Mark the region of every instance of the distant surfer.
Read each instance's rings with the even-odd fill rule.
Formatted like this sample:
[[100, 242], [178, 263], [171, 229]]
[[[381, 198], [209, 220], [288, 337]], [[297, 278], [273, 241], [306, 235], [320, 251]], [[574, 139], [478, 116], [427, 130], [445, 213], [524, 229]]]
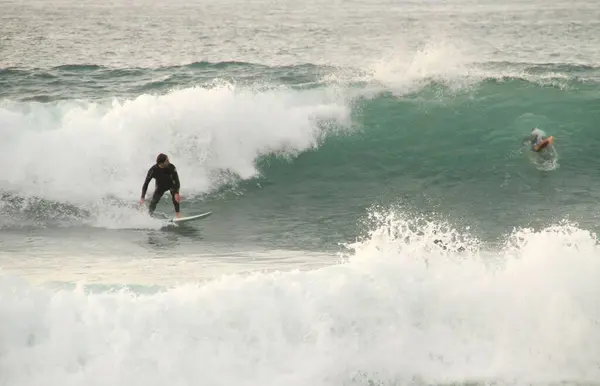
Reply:
[[547, 136], [544, 131], [536, 127], [531, 130], [531, 133], [523, 139], [523, 144], [529, 147], [528, 157], [538, 170], [548, 171], [555, 170], [558, 166], [558, 154], [554, 145], [554, 140], [553, 136]]
[[553, 143], [553, 137], [551, 136], [547, 137], [543, 131], [538, 128], [533, 128], [530, 134], [527, 139], [529, 142], [532, 151], [537, 152], [541, 151]]
[[161, 153], [156, 157], [156, 164], [151, 167], [148, 171], [142, 188], [141, 200], [140, 203], [144, 204], [145, 196], [150, 182], [154, 177], [156, 185], [149, 207], [149, 213], [152, 215], [159, 201], [165, 192], [170, 191], [176, 214], [176, 218], [180, 218], [180, 205], [179, 207], [180, 198], [179, 191], [180, 187], [180, 183], [177, 171], [175, 165], [171, 164], [168, 158], [165, 154]]

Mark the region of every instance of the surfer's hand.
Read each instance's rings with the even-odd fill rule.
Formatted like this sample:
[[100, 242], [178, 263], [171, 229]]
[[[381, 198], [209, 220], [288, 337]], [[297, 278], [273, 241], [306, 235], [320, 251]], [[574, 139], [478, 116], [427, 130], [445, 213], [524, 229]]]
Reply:
[[141, 199], [140, 200], [140, 205], [143, 205], [145, 201], [143, 198]]
[[179, 193], [175, 193], [175, 196], [174, 197], [176, 201], [177, 202], [179, 203], [181, 199], [180, 195]]

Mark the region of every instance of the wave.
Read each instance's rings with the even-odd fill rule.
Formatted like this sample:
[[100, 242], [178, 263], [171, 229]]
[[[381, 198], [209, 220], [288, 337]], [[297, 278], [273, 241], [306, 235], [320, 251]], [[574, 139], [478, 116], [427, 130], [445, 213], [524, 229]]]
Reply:
[[[444, 187], [447, 200], [453, 195], [475, 198], [474, 194], [508, 187], [506, 195], [521, 189], [534, 162], [528, 162], [522, 140], [533, 127], [539, 127], [556, 138], [559, 157], [570, 161], [566, 164], [554, 161], [552, 169], [577, 172], [562, 175], [573, 190], [588, 186], [599, 163], [591, 156], [600, 140], [594, 128], [599, 116], [595, 108], [600, 96], [594, 87], [582, 85], [569, 89], [536, 85], [523, 80], [489, 81], [464, 89], [454, 89], [444, 84], [429, 83], [416, 92], [398, 95], [390, 87], [362, 88], [335, 86], [305, 89], [282, 87], [259, 88], [229, 84], [181, 89], [162, 95], [145, 94], [131, 99], [108, 99], [96, 102], [71, 100], [48, 103], [4, 101], [0, 109], [3, 142], [0, 146], [0, 161], [20, 167], [5, 169], [0, 176], [0, 190], [21, 197], [36, 197], [77, 207], [84, 218], [93, 206], [104, 215], [115, 205], [128, 216], [134, 216], [133, 202], [139, 197], [143, 175], [159, 152], [168, 153], [178, 169], [183, 183], [182, 194], [185, 200], [194, 200], [231, 189], [257, 189], [256, 184], [274, 185], [276, 196], [288, 196], [299, 190], [332, 191], [343, 185], [358, 194], [367, 194], [365, 206], [382, 193], [381, 189], [369, 193], [361, 187], [386, 185], [405, 195], [421, 195]], [[555, 214], [570, 208], [556, 204]], [[344, 200], [339, 200], [329, 208], [345, 206]], [[5, 209], [14, 212], [15, 204], [4, 204]]]
[[[280, 70], [296, 71], [303, 69], [307, 71], [354, 69], [359, 72], [360, 68], [351, 66], [345, 67], [308, 63], [271, 66], [258, 63], [234, 61], [212, 62], [200, 61], [182, 65], [154, 67], [150, 68], [140, 67], [114, 67], [92, 64], [68, 64], [45, 68], [7, 67], [0, 70], [0, 74], [9, 75], [45, 73], [49, 76], [55, 76], [61, 73], [69, 73], [73, 72], [90, 73], [101, 71], [106, 73], [135, 75], [147, 71], [174, 71], [190, 69], [211, 70], [226, 70], [239, 69], [243, 70], [254, 69], [258, 72], [266, 72]], [[558, 71], [568, 73], [581, 73], [598, 71], [600, 66], [562, 62], [526, 62], [492, 61], [481, 62], [473, 61], [468, 64], [493, 69], [501, 69], [518, 68], [541, 72], [552, 71]], [[430, 47], [426, 47], [413, 55], [408, 63], [412, 63], [413, 67], [424, 63], [419, 63], [421, 54], [431, 60], [430, 54], [436, 51]], [[393, 65], [398, 63], [397, 59], [388, 58], [376, 61], [375, 63]], [[437, 48], [441, 54], [447, 54], [443, 50]], [[433, 62], [437, 62], [437, 58]]]
[[151, 385], [172, 383], [243, 384], [285, 383], [293, 385], [432, 384], [493, 384], [504, 385], [595, 384], [600, 375], [598, 361], [600, 342], [597, 326], [600, 316], [597, 277], [600, 272], [600, 255], [595, 235], [572, 224], [557, 224], [537, 232], [525, 228], [510, 233], [496, 249], [483, 248], [475, 236], [441, 222], [429, 222], [394, 211], [372, 212], [370, 234], [349, 245], [339, 264], [311, 271], [284, 271], [223, 276], [208, 281], [137, 293], [126, 289], [90, 292], [80, 285], [75, 289], [32, 286], [6, 275], [0, 276], [0, 319], [0, 374], [6, 386], [28, 383], [118, 385], [136, 382]]
[[399, 93], [414, 92], [429, 84], [438, 82], [443, 84], [459, 86], [472, 85], [487, 81], [498, 81], [521, 79], [537, 84], [563, 87], [576, 86], [580, 84], [597, 84], [600, 79], [600, 67], [567, 63], [481, 62], [454, 48], [445, 46], [426, 46], [410, 55], [384, 58], [372, 61], [361, 67], [306, 64], [274, 66], [242, 62], [196, 62], [184, 65], [152, 68], [115, 68], [93, 64], [81, 65], [64, 65], [48, 68], [26, 68], [12, 67], [0, 69], [0, 98], [22, 101], [48, 102], [76, 98], [99, 100], [108, 97], [132, 98], [145, 93], [168, 93], [176, 89], [210, 85], [217, 81], [257, 87], [267, 87], [275, 85], [302, 88], [326, 87], [332, 85], [359, 86], [380, 84]]
[[[596, 132], [598, 92], [593, 80], [597, 67], [575, 65], [503, 62], [481, 63], [450, 46], [428, 45], [411, 55], [386, 58], [360, 69], [309, 65], [270, 67], [238, 62], [200, 63], [155, 69], [117, 69], [92, 65], [66, 66], [43, 70], [86, 90], [83, 94], [72, 88], [62, 88], [65, 99], [25, 102], [14, 95], [0, 103], [0, 122], [4, 141], [0, 145], [0, 161], [18, 163], [20, 168], [9, 168], [0, 174], [0, 190], [21, 197], [37, 197], [61, 205], [74, 205], [85, 218], [98, 209], [102, 215], [116, 216], [124, 210], [133, 217], [132, 201], [138, 198], [142, 176], [158, 152], [167, 152], [181, 171], [184, 200], [196, 200], [231, 189], [233, 194], [272, 185], [272, 195], [284, 197], [303, 190], [307, 197], [336, 193], [337, 199], [327, 201], [328, 210], [340, 212], [348, 201], [364, 200], [365, 207], [385, 196], [421, 197], [444, 194], [444, 201], [484, 201], [478, 194], [492, 194], [497, 205], [483, 207], [469, 216], [507, 210], [517, 193], [531, 186], [535, 161], [528, 161], [522, 139], [535, 126], [555, 136], [560, 161], [547, 166], [574, 191], [588, 188], [598, 162], [593, 156], [599, 140]], [[563, 204], [569, 198], [555, 194], [553, 215], [568, 215], [572, 208]], [[155, 88], [149, 86], [181, 75], [192, 77]], [[340, 193], [340, 186], [356, 195], [352, 198]], [[41, 69], [9, 70], [2, 73], [36, 71]], [[309, 206], [320, 207], [324, 202], [306, 201]], [[3, 204], [14, 214], [14, 204]], [[528, 196], [518, 198], [527, 207]], [[248, 75], [248, 82], [239, 81]]]
[[19, 167], [3, 169], [0, 188], [8, 193], [79, 205], [91, 205], [110, 196], [128, 203], [139, 198], [145, 173], [159, 152], [167, 153], [178, 168], [182, 184], [182, 196], [188, 200], [216, 189], [225, 184], [254, 177], [259, 173], [254, 162], [263, 154], [290, 156], [317, 146], [327, 134], [348, 126], [349, 108], [343, 98], [332, 94], [330, 89], [298, 92], [291, 90], [273, 90], [258, 92], [224, 84], [210, 89], [192, 88], [175, 91], [163, 96], [143, 95], [131, 100], [98, 103], [79, 101], [65, 101], [46, 104], [35, 103], [5, 102], [0, 110], [0, 123], [3, 139], [0, 149], [0, 160]]

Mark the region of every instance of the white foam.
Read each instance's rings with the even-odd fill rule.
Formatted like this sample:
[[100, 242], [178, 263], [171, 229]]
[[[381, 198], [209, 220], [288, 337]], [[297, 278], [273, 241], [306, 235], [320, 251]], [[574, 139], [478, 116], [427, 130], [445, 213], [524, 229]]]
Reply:
[[131, 100], [95, 103], [71, 101], [46, 104], [4, 102], [0, 107], [0, 125], [4, 139], [0, 144], [0, 163], [19, 164], [19, 168], [3, 168], [0, 175], [3, 186], [22, 193], [71, 202], [90, 202], [110, 195], [123, 199], [138, 199], [145, 174], [160, 152], [166, 153], [177, 167], [182, 181], [182, 196], [207, 192], [226, 182], [220, 173], [226, 172], [246, 179], [258, 175], [254, 163], [259, 156], [278, 153], [292, 155], [316, 146], [328, 129], [324, 122], [334, 120], [343, 125], [348, 121], [349, 109], [342, 97], [328, 95], [328, 90], [300, 91], [285, 89], [258, 91], [240, 89], [230, 85], [221, 85], [210, 89], [191, 88], [174, 91], [162, 96], [143, 95]]
[[[600, 336], [596, 321], [600, 320], [600, 253], [594, 235], [569, 224], [560, 224], [542, 231], [518, 230], [497, 251], [482, 247], [475, 237], [447, 226], [384, 213], [370, 236], [352, 246], [351, 258], [345, 263], [311, 271], [295, 271], [223, 276], [207, 283], [182, 285], [162, 293], [136, 296], [126, 292], [91, 294], [82, 291], [42, 289], [0, 276], [0, 376], [4, 385], [153, 385], [194, 384], [280, 385], [401, 384], [417, 381], [432, 384], [491, 381], [515, 385], [567, 382], [594, 382], [599, 378]], [[434, 240], [442, 240], [447, 248], [441, 248]]]
[[[146, 218], [131, 219], [137, 215], [135, 204], [139, 199], [146, 172], [154, 162], [158, 153], [165, 152], [177, 167], [181, 182], [181, 195], [184, 201], [238, 179], [248, 179], [259, 175], [255, 163], [258, 157], [271, 154], [292, 157], [303, 151], [316, 147], [325, 136], [334, 131], [348, 127], [350, 110], [344, 96], [328, 90], [299, 91], [283, 88], [258, 91], [222, 84], [210, 88], [190, 88], [173, 91], [165, 95], [143, 95], [131, 100], [102, 102], [68, 101], [44, 104], [4, 102], [0, 105], [0, 124], [3, 139], [0, 143], [0, 163], [19, 166], [3, 168], [0, 172], [0, 189], [15, 192], [19, 197], [32, 196], [74, 205], [92, 212], [91, 225], [112, 228], [157, 227], [156, 223]], [[148, 200], [155, 185], [152, 181], [146, 196]]]
[[[531, 67], [539, 66], [537, 62], [508, 64], [498, 58], [494, 60], [481, 53], [482, 46], [469, 38], [445, 35], [443, 31], [430, 31], [427, 39], [418, 42], [397, 41], [393, 47], [361, 62], [357, 70], [341, 69], [325, 76], [324, 81], [334, 84], [349, 84], [355, 82], [364, 82], [368, 85], [361, 92], [364, 96], [377, 95], [383, 89], [399, 96], [416, 93], [433, 84], [444, 85], [449, 93], [469, 91], [482, 82], [491, 79], [502, 82], [507, 78], [521, 79], [544, 86], [568, 88], [569, 81], [575, 79], [575, 75], [551, 69], [530, 71]], [[582, 80], [587, 79], [578, 73], [576, 78]]]

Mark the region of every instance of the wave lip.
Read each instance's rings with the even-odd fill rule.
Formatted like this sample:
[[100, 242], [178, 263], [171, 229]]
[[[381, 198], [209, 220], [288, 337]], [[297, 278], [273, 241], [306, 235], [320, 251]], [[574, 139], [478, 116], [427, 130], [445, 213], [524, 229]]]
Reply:
[[232, 61], [214, 62], [203, 61], [174, 66], [116, 68], [93, 64], [68, 64], [47, 68], [12, 67], [0, 69], [0, 97], [12, 100], [46, 102], [76, 98], [99, 100], [111, 96], [131, 98], [147, 93], [165, 94], [177, 89], [211, 85], [215, 82], [230, 82], [240, 85], [259, 87], [270, 87], [277, 85], [300, 88], [330, 87], [336, 85], [355, 87], [381, 84], [400, 94], [415, 92], [429, 85], [438, 83], [457, 89], [467, 88], [487, 80], [521, 79], [533, 83], [558, 87], [568, 87], [583, 83], [597, 84], [600, 80], [600, 67], [588, 64], [489, 60], [484, 60], [478, 52], [446, 41], [425, 44], [415, 49], [405, 49], [394, 55], [384, 55], [376, 59], [371, 59], [360, 65], [333, 65], [309, 63], [273, 66], [256, 63]]

